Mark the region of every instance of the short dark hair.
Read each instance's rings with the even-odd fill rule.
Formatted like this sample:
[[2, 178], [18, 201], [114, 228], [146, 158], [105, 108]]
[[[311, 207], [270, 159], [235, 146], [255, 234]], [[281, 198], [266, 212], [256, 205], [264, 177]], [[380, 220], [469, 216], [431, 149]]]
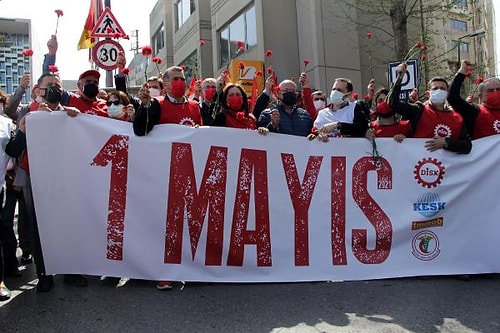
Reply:
[[441, 77], [433, 77], [433, 79], [432, 77], [428, 83], [428, 84], [430, 88], [430, 85], [434, 82], [443, 82], [445, 83], [447, 88], [449, 88], [449, 85], [447, 80]]
[[154, 81], [158, 82], [160, 86], [161, 89], [163, 89], [163, 81], [160, 77], [156, 76], [153, 76], [149, 78], [148, 77], [147, 82]]
[[37, 82], [37, 85], [40, 86], [42, 81], [45, 77], [55, 77], [59, 79], [60, 81], [60, 78], [58, 74], [51, 72], [45, 72], [47, 73], [43, 73], [40, 77]]
[[347, 92], [352, 92], [353, 90], [353, 86], [352, 81], [346, 78], [336, 78], [335, 81], [344, 82], [346, 83]]

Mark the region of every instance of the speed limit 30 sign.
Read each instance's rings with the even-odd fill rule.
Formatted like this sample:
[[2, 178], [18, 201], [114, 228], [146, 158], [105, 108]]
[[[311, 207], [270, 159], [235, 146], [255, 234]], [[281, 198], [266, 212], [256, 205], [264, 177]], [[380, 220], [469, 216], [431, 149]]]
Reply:
[[118, 42], [108, 39], [98, 42], [94, 47], [92, 53], [92, 58], [95, 63], [101, 68], [105, 70], [112, 70], [117, 68], [117, 59], [120, 52], [124, 53], [124, 49]]

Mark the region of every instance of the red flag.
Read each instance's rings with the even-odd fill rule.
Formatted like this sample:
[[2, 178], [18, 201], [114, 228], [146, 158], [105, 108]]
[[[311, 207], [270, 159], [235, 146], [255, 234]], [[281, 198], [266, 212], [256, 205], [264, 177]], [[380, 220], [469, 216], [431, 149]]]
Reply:
[[94, 38], [91, 38], [91, 33], [99, 17], [103, 10], [102, 0], [90, 0], [90, 6], [88, 15], [77, 47], [78, 50], [85, 49], [91, 49], [94, 45]]
[[193, 75], [193, 77], [191, 81], [189, 86], [189, 90], [187, 95], [188, 97], [193, 95], [194, 93], [195, 87], [197, 80], [197, 76], [195, 75]]
[[252, 114], [253, 112], [253, 111], [257, 97], [259, 93], [259, 87], [258, 85], [257, 76], [254, 76], [253, 79], [252, 84], [251, 95], [249, 103], [249, 108], [251, 111]]

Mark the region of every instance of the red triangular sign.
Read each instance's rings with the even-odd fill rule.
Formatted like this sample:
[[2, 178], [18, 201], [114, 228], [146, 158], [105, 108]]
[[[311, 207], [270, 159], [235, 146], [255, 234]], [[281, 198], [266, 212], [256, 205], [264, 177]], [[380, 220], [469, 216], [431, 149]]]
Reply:
[[126, 35], [124, 31], [111, 11], [109, 7], [106, 7], [104, 11], [101, 14], [91, 33], [91, 37], [112, 37], [113, 34], [121, 34], [124, 36]]

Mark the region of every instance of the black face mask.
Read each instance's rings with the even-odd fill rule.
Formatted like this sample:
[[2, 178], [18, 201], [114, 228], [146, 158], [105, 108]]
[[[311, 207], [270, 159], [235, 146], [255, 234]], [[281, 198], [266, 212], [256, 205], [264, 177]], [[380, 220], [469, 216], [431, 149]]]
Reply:
[[62, 99], [62, 92], [60, 88], [56, 86], [49, 86], [45, 89], [45, 93], [44, 98], [48, 103], [60, 103]]
[[85, 86], [84, 84], [83, 94], [89, 98], [91, 99], [95, 98], [98, 94], [99, 89], [97, 88], [99, 87], [94, 84], [86, 84]]
[[295, 92], [287, 92], [283, 93], [282, 101], [285, 105], [290, 106], [292, 106], [296, 104], [297, 102], [297, 97]]

